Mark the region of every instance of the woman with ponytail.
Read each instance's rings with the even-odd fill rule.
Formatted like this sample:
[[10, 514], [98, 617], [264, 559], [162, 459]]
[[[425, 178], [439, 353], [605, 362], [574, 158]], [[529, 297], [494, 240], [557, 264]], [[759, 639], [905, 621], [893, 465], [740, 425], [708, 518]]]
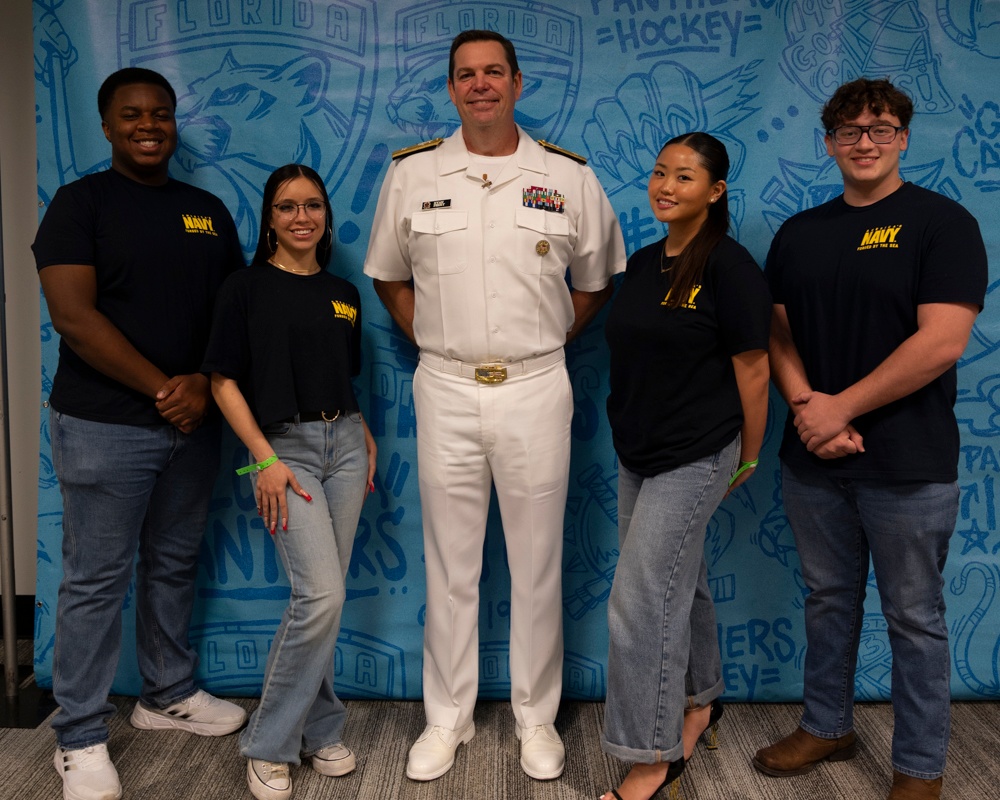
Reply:
[[602, 749], [634, 765], [620, 787], [604, 795], [602, 800], [647, 800], [677, 780], [701, 735], [710, 730], [714, 747], [723, 685], [714, 611], [703, 553], [707, 525], [724, 496], [752, 476], [765, 432], [769, 375], [767, 353], [772, 303], [764, 278], [748, 251], [727, 235], [729, 223], [726, 180], [730, 163], [723, 143], [698, 131], [670, 139], [658, 154], [647, 189], [654, 216], [668, 227], [668, 236], [633, 253], [605, 327], [611, 354], [610, 391], [607, 407], [619, 463], [619, 559], [609, 601], [608, 686]]

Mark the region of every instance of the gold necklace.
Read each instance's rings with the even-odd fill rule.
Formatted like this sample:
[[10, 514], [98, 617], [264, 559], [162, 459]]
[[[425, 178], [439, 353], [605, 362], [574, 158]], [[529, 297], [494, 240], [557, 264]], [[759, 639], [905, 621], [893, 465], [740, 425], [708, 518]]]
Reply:
[[[661, 274], [671, 271], [672, 267], [672, 263], [668, 266], [666, 263], [667, 256], [666, 255], [666, 242], [664, 242], [664, 246], [661, 250], [660, 258], [660, 262]], [[671, 259], [675, 258], [675, 256], [670, 256]]]
[[277, 262], [272, 258], [268, 258], [268, 263], [282, 270], [290, 273], [307, 275], [315, 273], [319, 271], [319, 269], [306, 269], [306, 270], [291, 268]]

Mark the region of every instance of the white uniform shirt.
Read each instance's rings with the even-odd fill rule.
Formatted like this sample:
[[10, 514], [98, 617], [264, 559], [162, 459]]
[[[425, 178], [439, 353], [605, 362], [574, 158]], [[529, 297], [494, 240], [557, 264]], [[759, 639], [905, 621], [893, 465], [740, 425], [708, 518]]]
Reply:
[[[625, 248], [618, 220], [592, 169], [568, 157], [545, 150], [518, 127], [519, 145], [499, 174], [489, 176], [493, 184], [484, 188], [482, 173], [473, 167], [460, 129], [438, 147], [402, 158], [390, 166], [381, 190], [364, 267], [365, 274], [382, 281], [415, 281], [414, 335], [420, 349], [466, 362], [517, 361], [561, 349], [575, 317], [565, 276], [568, 267], [574, 289], [589, 292], [603, 290], [612, 275], [625, 269]], [[529, 206], [524, 193], [534, 187], [559, 193], [563, 199], [562, 212]]]

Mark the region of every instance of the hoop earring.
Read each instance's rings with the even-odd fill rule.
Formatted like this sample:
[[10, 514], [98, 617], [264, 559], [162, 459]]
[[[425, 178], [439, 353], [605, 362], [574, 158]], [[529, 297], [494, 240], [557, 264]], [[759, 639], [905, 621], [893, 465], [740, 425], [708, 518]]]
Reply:
[[328, 225], [325, 234], [327, 238], [327, 244], [323, 246], [332, 249], [332, 226]]
[[[276, 234], [273, 228], [269, 228], [266, 234], [266, 242], [272, 256], [276, 251], [277, 239]], [[274, 240], [274, 244], [272, 244], [271, 239], [271, 235], [273, 232], [275, 235]]]

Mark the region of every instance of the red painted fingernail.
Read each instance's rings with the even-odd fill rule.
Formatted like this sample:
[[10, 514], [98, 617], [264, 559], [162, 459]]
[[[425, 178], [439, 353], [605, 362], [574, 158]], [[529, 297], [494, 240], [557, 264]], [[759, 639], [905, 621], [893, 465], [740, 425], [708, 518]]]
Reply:
[[304, 496], [305, 499], [310, 502], [312, 501], [312, 497], [307, 493], [305, 493]]
[[375, 490], [374, 485], [372, 481], [370, 481], [368, 485], [369, 491], [370, 493], [374, 493]]
[[285, 522], [284, 521], [282, 527], [283, 531], [287, 531], [287, 523]]

